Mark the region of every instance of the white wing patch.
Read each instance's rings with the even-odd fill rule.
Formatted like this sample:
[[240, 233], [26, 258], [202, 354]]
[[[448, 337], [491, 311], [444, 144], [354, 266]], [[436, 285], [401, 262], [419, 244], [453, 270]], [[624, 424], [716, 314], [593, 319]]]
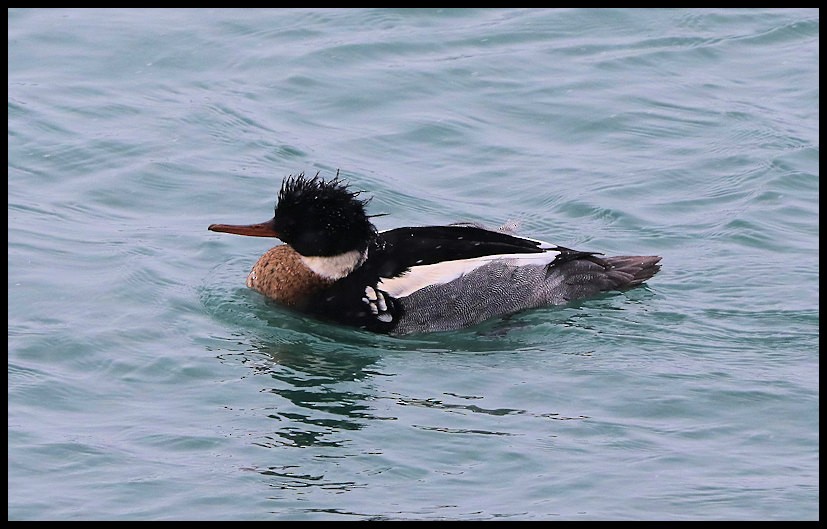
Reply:
[[393, 317], [388, 311], [386, 294], [371, 286], [367, 286], [365, 289], [365, 295], [362, 300], [368, 307], [372, 313], [379, 321], [387, 323], [392, 321]]
[[[480, 267], [497, 260], [505, 260], [516, 266], [532, 265], [537, 266], [545, 266], [553, 261], [561, 253], [550, 249], [541, 253], [522, 253], [493, 255], [461, 260], [448, 261], [427, 265], [414, 266], [406, 273], [396, 278], [382, 278], [377, 287], [395, 298], [405, 297], [421, 289], [434, 284], [445, 284]], [[546, 243], [542, 243], [550, 248], [557, 247]]]

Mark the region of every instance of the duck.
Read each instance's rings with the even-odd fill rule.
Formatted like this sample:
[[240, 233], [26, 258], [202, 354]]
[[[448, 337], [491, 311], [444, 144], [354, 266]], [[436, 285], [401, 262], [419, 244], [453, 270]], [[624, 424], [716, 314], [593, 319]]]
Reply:
[[457, 330], [530, 309], [565, 304], [607, 292], [628, 290], [644, 283], [660, 271], [661, 256], [623, 256], [605, 257], [599, 252], [577, 250], [517, 235], [507, 227], [492, 229], [472, 223], [402, 227], [378, 231], [366, 210], [370, 199], [361, 198], [363, 191], [354, 191], [336, 174], [335, 178], [305, 177], [304, 172], [286, 177], [279, 190], [272, 220], [250, 225], [210, 224], [209, 231], [255, 237], [277, 238], [283, 242], [264, 253], [252, 267], [245, 284], [272, 301], [314, 318], [382, 334], [399, 335]]

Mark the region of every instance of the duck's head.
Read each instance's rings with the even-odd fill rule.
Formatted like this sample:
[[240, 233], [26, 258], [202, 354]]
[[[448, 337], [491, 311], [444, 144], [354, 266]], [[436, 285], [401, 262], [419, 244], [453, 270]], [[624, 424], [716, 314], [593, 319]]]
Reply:
[[302, 173], [297, 176], [290, 176], [285, 179], [279, 192], [273, 219], [263, 223], [248, 225], [211, 224], [208, 229], [212, 231], [251, 236], [278, 238], [305, 257], [332, 257], [355, 251], [362, 253], [376, 234], [376, 230], [365, 211], [365, 206], [368, 201], [357, 198], [360, 192], [350, 191], [338, 177], [325, 181], [316, 176], [308, 179]]

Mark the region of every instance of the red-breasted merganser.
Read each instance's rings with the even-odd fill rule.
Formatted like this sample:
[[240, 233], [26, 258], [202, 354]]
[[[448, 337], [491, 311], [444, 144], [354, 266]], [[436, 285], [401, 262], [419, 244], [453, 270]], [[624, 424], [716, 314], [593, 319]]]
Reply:
[[607, 291], [622, 290], [640, 285], [659, 271], [660, 256], [632, 256], [598, 257], [599, 253], [575, 250], [470, 224], [397, 228], [378, 232], [365, 210], [367, 202], [336, 177], [327, 181], [302, 174], [284, 180], [272, 220], [259, 224], [245, 225], [212, 224], [208, 230], [256, 237], [276, 237], [286, 243], [268, 250], [254, 265], [246, 281], [247, 286], [280, 303], [319, 318], [382, 333], [401, 334], [458, 329], [526, 309], [550, 305], [558, 305]]

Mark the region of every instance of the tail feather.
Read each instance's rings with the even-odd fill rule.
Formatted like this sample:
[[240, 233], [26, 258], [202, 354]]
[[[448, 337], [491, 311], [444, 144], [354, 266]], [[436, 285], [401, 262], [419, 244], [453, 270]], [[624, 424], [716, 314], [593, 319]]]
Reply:
[[656, 274], [660, 269], [661, 256], [625, 256], [603, 257], [596, 255], [582, 255], [558, 265], [554, 263], [549, 267], [547, 283], [553, 287], [548, 290], [550, 303], [558, 304], [593, 296], [603, 292], [625, 290], [638, 286]]
[[609, 265], [606, 271], [607, 276], [613, 280], [616, 284], [613, 289], [621, 290], [638, 286], [655, 275], [660, 270], [661, 266], [659, 263], [662, 258], [659, 256], [616, 256], [599, 259]]

